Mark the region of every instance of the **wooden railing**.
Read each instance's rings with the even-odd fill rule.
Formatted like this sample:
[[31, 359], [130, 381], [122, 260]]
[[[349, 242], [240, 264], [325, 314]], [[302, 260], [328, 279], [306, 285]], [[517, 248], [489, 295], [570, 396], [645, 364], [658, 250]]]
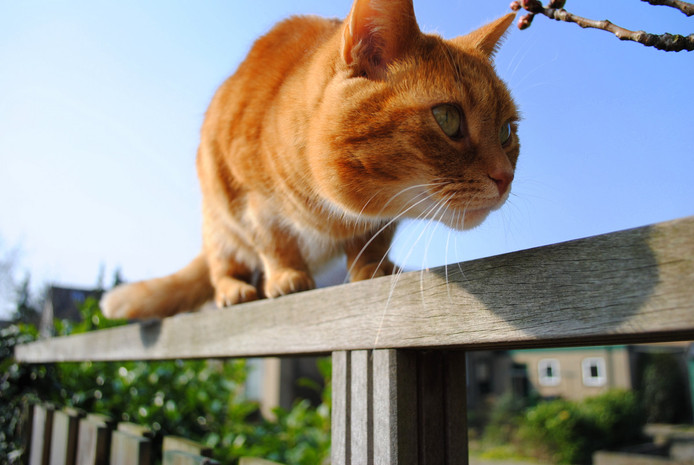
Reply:
[[694, 217], [665, 223], [432, 269], [239, 305], [225, 310], [205, 309], [201, 312], [95, 332], [40, 341], [16, 347], [16, 359], [28, 363], [49, 363], [65, 361], [283, 356], [305, 354], [333, 354], [332, 464], [467, 464], [465, 351], [481, 349], [509, 349], [694, 340]]

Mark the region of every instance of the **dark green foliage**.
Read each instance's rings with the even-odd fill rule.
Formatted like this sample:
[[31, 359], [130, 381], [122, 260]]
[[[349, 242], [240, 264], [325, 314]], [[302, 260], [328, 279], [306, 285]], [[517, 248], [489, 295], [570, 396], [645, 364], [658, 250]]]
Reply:
[[[2, 359], [2, 383], [0, 387], [0, 455], [4, 456], [20, 448], [17, 432], [17, 420], [24, 401], [40, 399], [61, 406], [77, 407], [89, 412], [105, 414], [119, 421], [128, 421], [148, 427], [159, 435], [177, 435], [204, 443], [214, 448], [216, 457], [226, 463], [243, 456], [261, 457], [289, 464], [318, 464], [327, 456], [329, 449], [329, 389], [324, 394], [324, 403], [315, 409], [306, 402], [300, 402], [290, 411], [276, 411], [277, 421], [259, 419], [257, 404], [243, 399], [242, 390], [246, 375], [245, 360], [218, 361], [214, 360], [110, 363], [102, 362], [65, 363], [49, 366], [18, 365], [12, 358], [12, 348], [17, 344], [35, 339], [37, 335], [34, 326], [11, 326], [3, 332], [0, 348]], [[87, 299], [82, 309], [84, 320], [77, 324], [61, 322], [55, 326], [58, 335], [73, 334], [123, 324], [102, 318], [96, 301]]]
[[38, 334], [35, 326], [19, 324], [0, 330], [0, 457], [8, 457], [11, 464], [14, 457], [19, 457], [22, 447], [22, 440], [19, 431], [24, 406], [40, 397], [42, 393], [50, 392], [55, 389], [55, 372], [54, 367], [18, 365], [13, 361], [13, 351], [15, 345], [35, 340]]
[[664, 352], [658, 353], [643, 354], [640, 363], [640, 393], [648, 423], [678, 423], [685, 422], [690, 420], [689, 396], [686, 388], [687, 384], [685, 367], [680, 365], [679, 357], [674, 354]]

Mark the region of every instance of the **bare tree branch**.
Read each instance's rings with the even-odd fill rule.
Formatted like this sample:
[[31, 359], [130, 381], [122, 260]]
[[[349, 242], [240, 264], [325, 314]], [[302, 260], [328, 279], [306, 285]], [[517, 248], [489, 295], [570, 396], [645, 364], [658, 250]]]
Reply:
[[641, 0], [652, 5], [660, 5], [667, 6], [678, 9], [683, 13], [688, 16], [694, 15], [694, 4], [693, 4], [679, 0]]
[[[561, 0], [551, 0], [547, 8], [538, 0], [523, 0], [511, 2], [511, 9], [518, 11], [521, 7], [530, 12], [520, 18], [518, 25], [519, 29], [525, 29], [530, 26], [535, 15], [540, 14], [554, 20], [574, 23], [583, 28], [591, 28], [608, 31], [612, 33], [621, 40], [629, 40], [664, 51], [673, 51], [678, 52], [683, 50], [694, 51], [694, 33], [687, 36], [667, 33], [661, 34], [653, 34], [642, 31], [634, 31], [618, 26], [608, 20], [597, 21], [573, 14], [563, 9], [565, 1]], [[653, 4], [664, 5], [676, 8], [688, 15], [687, 11], [694, 10], [694, 5], [678, 0], [641, 0]]]

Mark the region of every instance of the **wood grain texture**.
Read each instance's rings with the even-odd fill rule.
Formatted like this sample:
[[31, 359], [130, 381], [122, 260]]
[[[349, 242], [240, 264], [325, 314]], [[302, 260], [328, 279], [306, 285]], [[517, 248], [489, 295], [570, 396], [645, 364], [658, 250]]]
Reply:
[[350, 435], [351, 431], [350, 416], [351, 407], [349, 401], [351, 394], [351, 353], [344, 351], [337, 351], [332, 354], [332, 403], [331, 426], [331, 465], [350, 465], [349, 457], [351, 448], [351, 440]]
[[418, 463], [417, 416], [417, 351], [401, 351], [389, 349], [373, 350], [373, 409], [374, 423], [373, 427], [374, 447], [374, 463], [378, 465], [414, 465]]
[[[403, 350], [379, 349], [371, 351], [340, 352], [347, 356], [333, 354], [333, 386], [341, 388], [333, 391], [333, 405], [340, 405], [332, 414], [333, 426], [338, 425], [340, 430], [333, 429], [332, 464], [392, 465], [428, 464], [467, 465], [466, 388], [465, 352], [461, 351], [437, 350]], [[350, 425], [348, 440], [345, 436], [345, 429], [340, 425]], [[345, 379], [350, 379], [349, 388], [343, 389]]]
[[350, 451], [351, 464], [373, 465], [373, 392], [372, 351], [360, 350], [351, 352], [351, 374], [350, 397], [350, 425], [351, 429], [350, 438], [351, 444]]
[[16, 358], [23, 362], [46, 362], [76, 360], [117, 360], [234, 357], [329, 353], [338, 350], [449, 347], [498, 349], [571, 345], [585, 345], [694, 339], [694, 217], [660, 224], [416, 272], [291, 295], [276, 299], [248, 303], [221, 310], [209, 308], [197, 313], [74, 336], [41, 341], [16, 347]]

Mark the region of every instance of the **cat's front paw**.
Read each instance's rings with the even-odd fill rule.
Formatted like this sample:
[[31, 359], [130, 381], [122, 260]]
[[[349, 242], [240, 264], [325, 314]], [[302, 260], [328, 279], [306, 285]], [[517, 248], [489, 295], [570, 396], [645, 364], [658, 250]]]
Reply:
[[315, 288], [315, 282], [309, 274], [303, 271], [291, 269], [283, 269], [272, 272], [268, 277], [264, 287], [266, 295], [271, 298], [298, 292], [309, 290]]
[[256, 300], [259, 298], [255, 287], [245, 282], [229, 277], [224, 277], [215, 284], [215, 301], [218, 307], [221, 308], [240, 303]]
[[385, 260], [380, 263], [369, 263], [350, 273], [350, 279], [352, 282], [371, 279], [373, 278], [390, 275], [394, 273], [394, 266], [389, 260]]

